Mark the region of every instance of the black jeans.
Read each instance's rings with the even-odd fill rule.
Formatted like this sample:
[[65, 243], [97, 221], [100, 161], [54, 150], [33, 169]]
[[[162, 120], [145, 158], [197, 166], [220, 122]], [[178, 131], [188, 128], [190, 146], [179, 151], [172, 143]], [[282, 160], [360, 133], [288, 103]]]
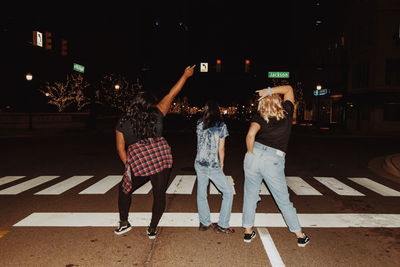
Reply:
[[131, 197], [132, 193], [150, 180], [152, 185], [153, 196], [152, 217], [150, 225], [151, 228], [156, 228], [163, 213], [164, 213], [166, 202], [166, 192], [171, 169], [167, 168], [159, 173], [149, 176], [132, 176], [132, 188], [129, 193], [125, 194], [122, 189], [122, 181], [119, 187], [119, 195], [118, 202], [120, 221], [127, 221], [128, 219], [129, 211], [131, 203]]

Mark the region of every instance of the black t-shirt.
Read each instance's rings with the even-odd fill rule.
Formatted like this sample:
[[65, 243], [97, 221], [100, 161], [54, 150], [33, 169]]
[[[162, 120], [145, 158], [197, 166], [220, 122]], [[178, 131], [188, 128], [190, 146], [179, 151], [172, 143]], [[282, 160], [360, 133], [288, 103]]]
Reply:
[[258, 123], [261, 127], [256, 136], [255, 141], [270, 147], [286, 152], [290, 136], [293, 117], [294, 107], [293, 103], [287, 100], [283, 103], [283, 107], [286, 112], [286, 118], [279, 120], [274, 119], [276, 118], [271, 118], [268, 123], [263, 119], [259, 113], [255, 114], [251, 120], [251, 122]]
[[[126, 146], [128, 146], [135, 143], [139, 141], [135, 133], [134, 133], [132, 125], [130, 121], [128, 120], [122, 122], [122, 116], [118, 121], [115, 129], [123, 133], [125, 141]], [[162, 136], [163, 130], [163, 121], [164, 115], [157, 107], [154, 112], [155, 112], [156, 118], [157, 119], [156, 124], [156, 137], [158, 137]]]

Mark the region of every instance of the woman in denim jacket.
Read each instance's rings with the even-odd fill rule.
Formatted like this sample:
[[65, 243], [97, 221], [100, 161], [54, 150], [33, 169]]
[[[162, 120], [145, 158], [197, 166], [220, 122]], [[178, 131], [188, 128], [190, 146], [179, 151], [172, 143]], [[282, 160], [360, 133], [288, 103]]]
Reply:
[[[205, 104], [203, 116], [197, 122], [196, 132], [197, 134], [197, 153], [195, 161], [195, 168], [197, 176], [197, 204], [200, 223], [199, 230], [204, 231], [211, 228], [218, 233], [233, 233], [234, 229], [230, 228], [229, 224], [233, 199], [233, 190], [232, 186], [228, 181], [223, 171], [225, 152], [224, 153], [225, 139], [229, 134], [226, 125], [222, 120], [217, 102], [213, 100], [210, 100]], [[222, 194], [222, 200], [218, 223], [212, 223], [210, 217], [210, 211], [207, 198], [207, 190], [210, 179]]]

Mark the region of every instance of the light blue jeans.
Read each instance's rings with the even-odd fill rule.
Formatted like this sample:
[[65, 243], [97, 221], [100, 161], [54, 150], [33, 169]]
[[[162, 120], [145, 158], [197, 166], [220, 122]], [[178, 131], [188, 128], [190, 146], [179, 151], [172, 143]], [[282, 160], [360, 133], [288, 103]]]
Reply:
[[296, 210], [289, 198], [289, 194], [284, 170], [285, 166], [285, 153], [279, 150], [269, 147], [257, 142], [255, 142], [253, 149], [253, 153], [246, 153], [244, 161], [245, 182], [244, 189], [244, 196], [243, 211], [242, 226], [245, 228], [250, 228], [254, 226], [254, 224], [257, 202], [259, 198], [259, 192], [262, 180], [264, 179], [290, 231], [294, 233], [302, 231], [297, 215]]
[[220, 168], [213, 168], [205, 167], [195, 163], [195, 168], [197, 176], [197, 205], [200, 223], [206, 226], [210, 225], [212, 223], [210, 217], [210, 211], [207, 198], [207, 190], [210, 179], [222, 194], [222, 200], [219, 217], [218, 226], [225, 228], [229, 227], [229, 225], [233, 200], [233, 190], [232, 186]]

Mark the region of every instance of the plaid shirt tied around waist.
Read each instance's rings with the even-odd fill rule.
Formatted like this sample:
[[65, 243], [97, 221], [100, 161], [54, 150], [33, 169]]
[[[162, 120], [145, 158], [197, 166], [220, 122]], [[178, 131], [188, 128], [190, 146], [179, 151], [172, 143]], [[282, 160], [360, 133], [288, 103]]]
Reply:
[[134, 176], [149, 176], [160, 172], [166, 168], [171, 168], [173, 161], [172, 156], [171, 149], [164, 137], [156, 137], [154, 138], [149, 138], [142, 140], [130, 145], [127, 152], [127, 160], [125, 164], [125, 170], [122, 183], [123, 191], [126, 194], [130, 192], [132, 188], [132, 172]]

